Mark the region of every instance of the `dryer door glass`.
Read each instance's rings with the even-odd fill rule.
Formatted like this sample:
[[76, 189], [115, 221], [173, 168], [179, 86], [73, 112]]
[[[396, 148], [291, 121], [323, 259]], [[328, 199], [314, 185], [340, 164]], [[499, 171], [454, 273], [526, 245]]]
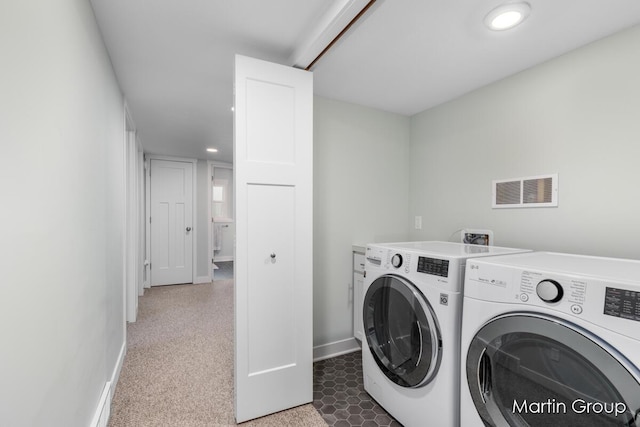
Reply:
[[393, 382], [404, 387], [420, 387], [430, 382], [436, 374], [440, 363], [442, 342], [439, 327], [432, 308], [421, 292], [412, 284], [403, 278], [395, 276], [382, 276], [374, 281], [369, 287], [364, 299], [363, 322], [367, 343], [376, 362], [384, 374]]
[[584, 330], [563, 320], [540, 314], [524, 313], [514, 313], [493, 320], [480, 329], [471, 343], [466, 362], [466, 375], [469, 388], [477, 410], [487, 426], [582, 426], [586, 427], [637, 426], [640, 421], [640, 374], [631, 363], [601, 340]]

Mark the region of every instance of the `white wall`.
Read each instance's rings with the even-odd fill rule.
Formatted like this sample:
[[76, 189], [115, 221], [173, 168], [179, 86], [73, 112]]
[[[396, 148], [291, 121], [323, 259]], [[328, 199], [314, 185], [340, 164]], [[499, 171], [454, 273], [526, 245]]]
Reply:
[[[414, 215], [422, 215], [424, 219], [423, 231], [412, 230], [412, 240], [447, 239], [456, 229], [467, 227], [493, 229], [498, 245], [619, 257], [640, 258], [640, 200], [638, 187], [640, 183], [640, 54], [640, 27], [635, 27], [481, 89], [441, 106], [420, 113], [411, 119], [411, 165], [410, 224]], [[559, 172], [559, 208], [491, 210], [491, 180]]]
[[219, 251], [215, 251], [215, 258], [216, 262], [232, 261], [234, 256], [235, 227], [235, 223], [233, 221], [228, 223], [221, 223], [222, 227], [222, 237], [221, 248]]
[[3, 207], [0, 211], [0, 336], [2, 340], [0, 360], [0, 426], [88, 426], [92, 418], [105, 383], [112, 377], [124, 340], [123, 287], [123, 141], [124, 135], [123, 100], [88, 2], [84, 0], [62, 0], [54, 2], [4, 2], [0, 10], [2, 66], [0, 70], [0, 137], [3, 161], [0, 170], [0, 191]]
[[407, 224], [409, 188], [409, 118], [403, 116], [323, 98], [314, 97], [314, 324], [314, 345], [327, 344], [352, 337], [352, 309], [350, 291], [352, 276], [351, 248], [354, 243], [407, 240], [408, 234]]

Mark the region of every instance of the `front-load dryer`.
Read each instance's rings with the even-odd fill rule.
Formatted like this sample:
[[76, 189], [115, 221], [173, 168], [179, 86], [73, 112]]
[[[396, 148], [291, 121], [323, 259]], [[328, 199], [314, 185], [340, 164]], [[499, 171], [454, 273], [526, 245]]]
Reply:
[[465, 263], [468, 258], [480, 257], [525, 251], [517, 249], [471, 245], [447, 242], [407, 242], [409, 243], [369, 244], [366, 252], [363, 309], [364, 338], [362, 357], [365, 390], [388, 412], [406, 427], [422, 426], [455, 427], [459, 425], [459, 346], [461, 318], [462, 289]]
[[546, 426], [581, 427], [640, 426], [640, 261], [539, 252], [471, 261], [467, 263], [461, 345], [461, 425], [466, 427], [501, 426]]

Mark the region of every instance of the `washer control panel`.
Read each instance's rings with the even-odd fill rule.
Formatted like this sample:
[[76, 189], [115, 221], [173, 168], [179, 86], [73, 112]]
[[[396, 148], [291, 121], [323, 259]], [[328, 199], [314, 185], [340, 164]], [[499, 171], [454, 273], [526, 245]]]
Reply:
[[[385, 253], [386, 251], [380, 248], [374, 247], [367, 247], [366, 252], [366, 263], [376, 266], [380, 266], [385, 258]], [[366, 265], [365, 268], [366, 270]]]
[[442, 277], [448, 277], [449, 261], [440, 259], [426, 257], [420, 256], [418, 260], [417, 272], [424, 273]]
[[433, 251], [419, 250], [420, 242], [416, 243], [408, 242], [405, 249], [404, 244], [371, 244], [367, 246], [365, 261], [365, 286], [381, 274], [388, 274], [401, 276], [419, 286], [428, 286], [451, 292], [462, 292], [466, 259], [456, 256], [449, 257], [445, 252], [441, 257], [439, 251]]

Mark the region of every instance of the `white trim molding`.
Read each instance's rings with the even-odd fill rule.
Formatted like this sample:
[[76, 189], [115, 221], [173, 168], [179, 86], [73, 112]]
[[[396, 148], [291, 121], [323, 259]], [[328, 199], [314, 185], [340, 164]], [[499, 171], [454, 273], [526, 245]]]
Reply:
[[111, 401], [114, 394], [123, 364], [126, 353], [126, 342], [124, 340], [110, 380], [105, 383], [94, 414], [90, 427], [107, 427], [110, 416]]
[[212, 281], [211, 277], [207, 276], [199, 276], [195, 278], [193, 283], [196, 284], [210, 283]]
[[127, 323], [130, 311], [128, 305], [128, 282], [127, 267], [128, 263], [127, 256], [127, 220], [128, 216], [127, 207], [128, 203], [127, 174], [128, 166], [127, 162], [128, 144], [128, 132], [136, 129], [135, 126], [126, 98], [123, 101], [123, 125], [122, 160], [122, 176], [121, 186], [123, 201], [122, 199], [121, 223], [123, 234], [121, 241], [122, 265], [122, 287], [123, 321], [122, 325], [125, 338]]
[[114, 391], [118, 383], [120, 375], [123, 365], [127, 350], [127, 344], [125, 339], [122, 344], [121, 348], [114, 370], [110, 379], [110, 383], [112, 387], [112, 391]]
[[89, 427], [107, 427], [110, 415], [110, 410], [112, 394], [111, 383], [107, 382], [104, 387], [96, 409], [96, 411]]
[[143, 260], [145, 271], [145, 275], [144, 288], [151, 288], [150, 253], [151, 248], [150, 243], [151, 242], [150, 235], [150, 184], [150, 163], [149, 154], [144, 154], [145, 192], [145, 234], [146, 242], [145, 259]]
[[362, 350], [359, 343], [355, 338], [348, 338], [348, 339], [320, 345], [313, 347], [313, 361], [315, 362]]

